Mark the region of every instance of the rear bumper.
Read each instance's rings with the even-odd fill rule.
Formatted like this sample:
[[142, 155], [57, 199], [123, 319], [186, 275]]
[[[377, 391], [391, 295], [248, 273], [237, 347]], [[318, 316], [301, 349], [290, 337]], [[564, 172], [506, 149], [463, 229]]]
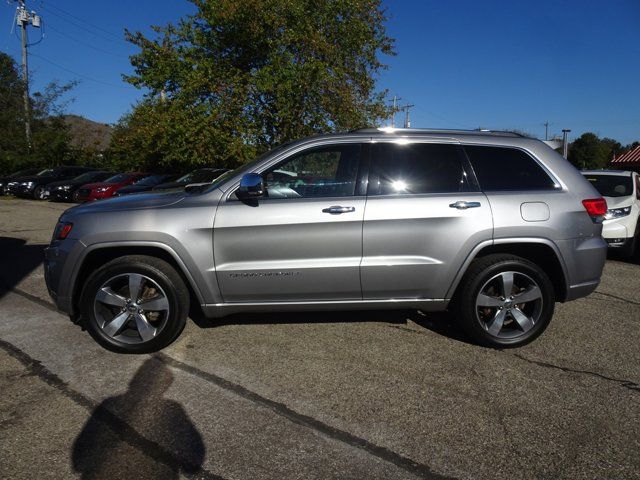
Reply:
[[606, 259], [607, 251], [607, 244], [601, 236], [595, 236], [594, 237], [571, 239], [556, 242], [565, 263], [567, 276], [567, 293], [564, 301], [569, 301], [587, 296], [595, 290], [599, 284]]

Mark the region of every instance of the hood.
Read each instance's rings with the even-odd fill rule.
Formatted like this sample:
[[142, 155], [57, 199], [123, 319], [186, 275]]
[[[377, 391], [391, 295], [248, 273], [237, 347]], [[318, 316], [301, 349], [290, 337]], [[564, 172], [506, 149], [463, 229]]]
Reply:
[[72, 180], [59, 180], [61, 181], [57, 181], [49, 183], [48, 186], [51, 188], [55, 188], [59, 186], [68, 185], [76, 185], [81, 183], [83, 182], [75, 182]]
[[117, 188], [117, 186], [122, 184], [110, 183], [100, 182], [97, 182], [93, 183], [84, 184], [80, 187], [83, 189], [91, 189], [91, 190], [102, 187], [112, 187]]
[[176, 188], [183, 187], [187, 185], [187, 183], [172, 181], [174, 182], [168, 182], [162, 183], [154, 187], [154, 190], [163, 190]]
[[148, 191], [152, 189], [154, 187], [147, 185], [130, 185], [121, 188], [117, 190], [117, 193], [122, 194], [141, 192]]
[[159, 193], [155, 194], [115, 197], [97, 202], [86, 203], [73, 207], [66, 211], [71, 214], [100, 213], [101, 212], [155, 208], [167, 206], [175, 204], [183, 200], [188, 195], [184, 192], [179, 192], [175, 193]]
[[607, 209], [627, 207], [634, 203], [634, 197], [632, 196], [610, 197], [608, 196], [603, 196], [607, 203]]
[[53, 177], [47, 176], [40, 176], [30, 175], [32, 176], [28, 176], [13, 178], [9, 181], [14, 182], [19, 182], [17, 183], [33, 181], [34, 182], [40, 182], [44, 180], [48, 180], [52, 178]]

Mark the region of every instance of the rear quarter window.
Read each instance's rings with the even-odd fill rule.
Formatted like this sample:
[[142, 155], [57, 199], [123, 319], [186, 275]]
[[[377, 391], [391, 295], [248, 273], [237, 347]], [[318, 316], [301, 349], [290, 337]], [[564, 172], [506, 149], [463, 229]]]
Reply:
[[548, 190], [554, 190], [558, 188], [554, 181], [540, 165], [527, 153], [516, 148], [488, 146], [472, 146], [466, 145], [464, 149], [468, 156], [482, 190], [489, 191]]

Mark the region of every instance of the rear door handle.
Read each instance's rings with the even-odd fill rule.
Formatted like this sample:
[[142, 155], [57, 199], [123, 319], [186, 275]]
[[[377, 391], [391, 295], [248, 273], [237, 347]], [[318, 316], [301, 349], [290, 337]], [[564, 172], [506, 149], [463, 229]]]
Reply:
[[470, 208], [476, 208], [481, 206], [481, 203], [479, 202], [474, 201], [470, 202], [466, 201], [458, 201], [449, 205], [450, 208], [455, 208], [461, 210], [467, 209]]
[[344, 213], [353, 212], [355, 211], [355, 207], [349, 206], [332, 206], [322, 210], [323, 213], [336, 214], [340, 214]]

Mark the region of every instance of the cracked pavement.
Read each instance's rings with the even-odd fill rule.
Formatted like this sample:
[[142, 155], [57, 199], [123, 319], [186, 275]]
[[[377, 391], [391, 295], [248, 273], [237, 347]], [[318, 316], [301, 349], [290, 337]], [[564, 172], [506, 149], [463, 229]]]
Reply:
[[346, 478], [556, 479], [640, 478], [640, 264], [609, 259], [599, 291], [584, 300], [558, 305], [550, 328], [535, 342], [520, 349], [498, 351], [471, 345], [447, 315], [412, 312], [331, 312], [298, 314], [238, 315], [205, 324], [190, 322], [178, 341], [157, 355], [119, 356], [101, 349], [81, 328], [53, 309], [44, 284], [41, 259], [58, 216], [69, 205], [0, 198], [0, 389], [0, 476], [6, 478], [221, 478], [225, 479]]

